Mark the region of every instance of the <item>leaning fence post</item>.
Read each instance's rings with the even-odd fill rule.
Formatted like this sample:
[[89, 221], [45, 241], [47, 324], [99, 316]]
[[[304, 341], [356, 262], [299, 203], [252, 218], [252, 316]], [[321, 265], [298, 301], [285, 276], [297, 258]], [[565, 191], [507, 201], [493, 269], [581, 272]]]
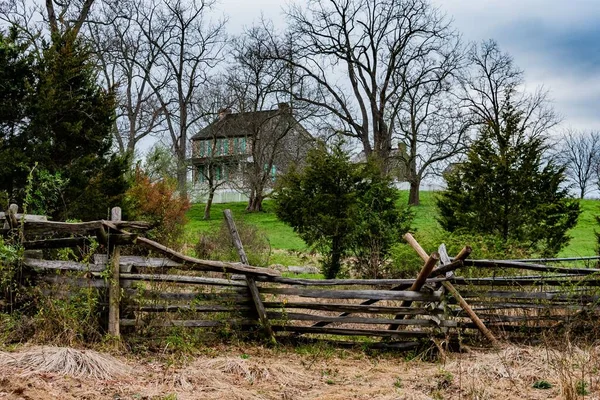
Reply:
[[[111, 245], [109, 236], [110, 262], [110, 266], [109, 305], [109, 319], [108, 330], [109, 334], [116, 337], [120, 337], [120, 323], [119, 325], [120, 316], [120, 249], [118, 245]], [[111, 209], [111, 221], [114, 222], [121, 221], [121, 207], [115, 207]]]
[[[276, 340], [270, 325], [263, 302], [262, 302], [258, 288], [253, 276], [246, 275], [247, 284], [259, 318], [262, 324], [266, 334], [270, 341], [275, 344]], [[233, 243], [243, 264], [248, 265], [249, 263], [245, 251], [230, 210], [226, 208], [223, 212], [232, 238]]]

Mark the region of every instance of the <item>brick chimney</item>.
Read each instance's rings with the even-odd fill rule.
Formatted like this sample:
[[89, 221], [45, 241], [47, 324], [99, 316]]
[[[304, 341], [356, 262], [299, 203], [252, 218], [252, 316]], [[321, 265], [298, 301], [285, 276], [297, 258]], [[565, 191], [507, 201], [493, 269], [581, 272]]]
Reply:
[[291, 113], [291, 108], [289, 104], [290, 103], [284, 102], [280, 102], [282, 103], [278, 103], [278, 110], [282, 113]]
[[223, 119], [232, 112], [231, 108], [227, 108], [225, 107], [218, 110], [218, 116], [219, 120], [221, 120]]

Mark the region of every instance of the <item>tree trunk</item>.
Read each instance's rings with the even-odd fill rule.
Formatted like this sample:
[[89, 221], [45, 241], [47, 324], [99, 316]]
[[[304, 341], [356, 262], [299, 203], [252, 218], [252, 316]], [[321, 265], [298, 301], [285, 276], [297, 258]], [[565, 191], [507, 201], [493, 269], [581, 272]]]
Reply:
[[250, 212], [260, 212], [264, 209], [262, 209], [263, 196], [255, 193], [250, 197], [246, 210]]
[[327, 272], [326, 273], [325, 279], [335, 279], [341, 268], [341, 254], [340, 237], [334, 237], [332, 242], [331, 257], [331, 263], [328, 270], [323, 272]]
[[408, 204], [414, 206], [418, 206], [420, 203], [420, 181], [418, 180], [414, 180], [410, 182], [410, 187]]
[[178, 182], [177, 188], [181, 196], [186, 196], [187, 198], [187, 170], [185, 162], [185, 160], [178, 160], [177, 178], [177, 182]]
[[210, 220], [210, 213], [213, 200], [215, 191], [212, 187], [209, 191], [209, 194], [205, 207], [203, 220]]

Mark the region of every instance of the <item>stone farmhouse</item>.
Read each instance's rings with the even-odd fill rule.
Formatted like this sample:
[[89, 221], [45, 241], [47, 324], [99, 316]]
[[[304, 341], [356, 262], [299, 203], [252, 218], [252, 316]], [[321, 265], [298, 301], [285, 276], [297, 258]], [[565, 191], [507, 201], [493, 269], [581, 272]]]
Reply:
[[292, 163], [302, 164], [308, 151], [314, 144], [314, 139], [295, 117], [290, 106], [286, 103], [280, 103], [276, 109], [247, 112], [234, 113], [228, 108], [221, 109], [216, 120], [204, 128], [191, 138], [192, 144], [192, 175], [194, 200], [199, 201], [205, 200], [210, 184], [216, 187], [213, 202], [243, 201], [248, 199], [248, 193], [258, 184], [257, 179], [262, 179], [267, 191], [272, 187], [277, 175], [285, 172]]

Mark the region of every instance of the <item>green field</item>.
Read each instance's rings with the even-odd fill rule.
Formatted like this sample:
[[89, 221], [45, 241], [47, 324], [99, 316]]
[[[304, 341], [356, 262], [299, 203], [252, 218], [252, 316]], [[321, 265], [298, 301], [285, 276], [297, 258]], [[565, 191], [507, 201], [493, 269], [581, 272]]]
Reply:
[[[246, 203], [236, 203], [214, 204], [211, 212], [212, 220], [208, 221], [202, 220], [204, 208], [204, 204], [194, 204], [188, 213], [189, 222], [186, 227], [189, 241], [195, 241], [199, 233], [218, 229], [223, 220], [222, 215], [223, 210], [227, 208], [231, 209], [235, 220], [243, 220], [248, 223], [253, 224], [265, 231], [273, 249], [297, 251], [307, 251], [307, 246], [293, 231], [290, 227], [278, 220], [273, 211], [273, 204], [269, 201], [264, 201], [264, 207], [265, 211], [261, 213], [247, 213], [245, 209]], [[560, 256], [590, 256], [595, 255], [596, 241], [594, 231], [600, 229], [593, 216], [600, 215], [600, 200], [582, 200], [581, 204], [583, 211], [579, 218], [577, 226], [569, 233], [572, 239], [569, 245], [561, 251]], [[421, 205], [414, 207], [415, 217], [413, 225], [416, 229], [417, 238], [441, 232], [441, 228], [436, 220], [435, 192], [421, 192]], [[403, 191], [401, 200], [404, 204], [408, 198], [408, 192]]]

